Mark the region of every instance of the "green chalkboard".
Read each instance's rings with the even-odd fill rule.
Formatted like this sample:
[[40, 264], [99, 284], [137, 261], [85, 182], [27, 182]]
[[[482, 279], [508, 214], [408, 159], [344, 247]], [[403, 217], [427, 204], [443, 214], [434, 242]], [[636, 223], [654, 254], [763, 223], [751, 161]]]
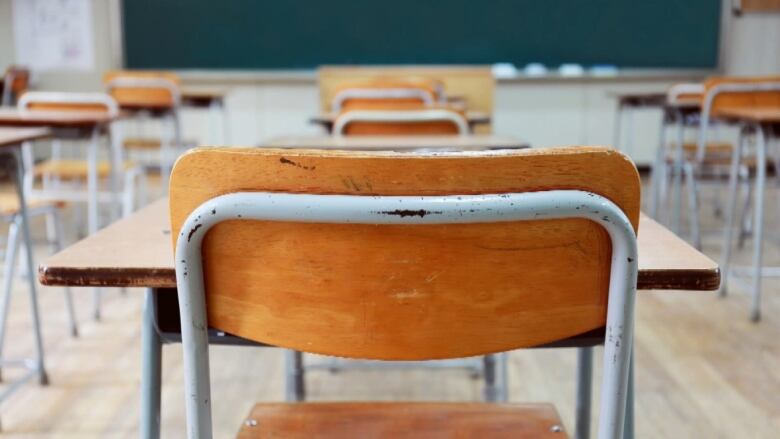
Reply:
[[721, 0], [275, 0], [124, 0], [123, 4], [124, 46], [127, 67], [143, 69], [279, 69], [310, 68], [325, 64], [487, 64], [509, 62], [519, 66], [535, 61], [554, 67], [562, 63], [606, 64], [632, 68], [712, 68], [717, 66]]

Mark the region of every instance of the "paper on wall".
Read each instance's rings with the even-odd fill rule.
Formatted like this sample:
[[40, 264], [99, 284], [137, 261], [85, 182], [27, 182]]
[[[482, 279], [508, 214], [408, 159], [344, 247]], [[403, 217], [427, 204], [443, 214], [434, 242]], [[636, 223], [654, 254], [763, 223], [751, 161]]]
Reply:
[[13, 0], [13, 21], [16, 56], [17, 63], [28, 67], [35, 71], [52, 70], [92, 70], [94, 65], [93, 28], [91, 5], [91, 0]]

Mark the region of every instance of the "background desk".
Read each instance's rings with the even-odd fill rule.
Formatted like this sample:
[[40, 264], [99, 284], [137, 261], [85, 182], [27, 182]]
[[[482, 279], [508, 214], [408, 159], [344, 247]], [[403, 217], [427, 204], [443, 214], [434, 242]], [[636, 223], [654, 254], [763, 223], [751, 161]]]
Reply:
[[[466, 111], [466, 118], [472, 133], [477, 125], [491, 124], [491, 118], [489, 114], [476, 111]], [[324, 113], [310, 118], [310, 122], [314, 124], [318, 124], [324, 127], [328, 133], [332, 132], [333, 127], [337, 114], [331, 113]]]
[[433, 149], [447, 151], [506, 149], [512, 149], [529, 148], [528, 143], [511, 137], [475, 134], [466, 136], [334, 136], [327, 135], [315, 136], [290, 136], [273, 138], [260, 145], [264, 147], [285, 148], [340, 149], [383, 150], [401, 151], [406, 150]]
[[[144, 437], [159, 437], [159, 429], [162, 343], [167, 342], [178, 342], [178, 305], [175, 292], [176, 283], [167, 199], [161, 199], [151, 205], [83, 240], [44, 261], [39, 268], [39, 280], [45, 285], [147, 287], [143, 319], [142, 338], [143, 359], [141, 429]], [[638, 285], [640, 289], [669, 289], [712, 290], [718, 287], [720, 280], [718, 265], [652, 220], [643, 215], [640, 219], [639, 234], [639, 272]], [[588, 392], [577, 392], [584, 399], [578, 419], [590, 419], [589, 409], [592, 349], [580, 349], [579, 382], [587, 383]], [[603, 330], [599, 334], [589, 333], [571, 340], [566, 346], [593, 346], [603, 340]], [[215, 335], [209, 343], [227, 342], [233, 344], [239, 339]], [[302, 380], [302, 372], [294, 374], [295, 380]]]

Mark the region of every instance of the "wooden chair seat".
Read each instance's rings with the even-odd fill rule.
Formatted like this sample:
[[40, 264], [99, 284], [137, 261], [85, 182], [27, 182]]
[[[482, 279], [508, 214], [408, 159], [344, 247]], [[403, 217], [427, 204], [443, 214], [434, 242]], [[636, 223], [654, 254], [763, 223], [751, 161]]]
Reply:
[[[34, 171], [36, 177], [40, 177], [46, 174], [47, 175], [55, 176], [65, 180], [86, 180], [88, 175], [88, 165], [87, 161], [81, 160], [47, 160], [36, 165]], [[107, 178], [110, 174], [111, 167], [109, 162], [104, 161], [97, 164], [98, 178]], [[137, 166], [135, 162], [129, 161], [124, 161], [122, 169], [125, 171]]]
[[422, 438], [511, 438], [515, 439], [532, 438], [568, 438], [555, 407], [550, 404], [495, 404], [473, 403], [342, 403], [264, 403], [255, 405], [238, 434], [238, 439], [275, 438], [297, 439], [302, 438]]
[[[15, 215], [15, 214], [19, 213], [19, 202], [16, 193], [0, 193], [0, 215], [5, 216]], [[60, 208], [65, 206], [66, 202], [55, 200], [34, 200], [27, 200], [28, 209], [32, 210], [39, 208], [51, 206]]]

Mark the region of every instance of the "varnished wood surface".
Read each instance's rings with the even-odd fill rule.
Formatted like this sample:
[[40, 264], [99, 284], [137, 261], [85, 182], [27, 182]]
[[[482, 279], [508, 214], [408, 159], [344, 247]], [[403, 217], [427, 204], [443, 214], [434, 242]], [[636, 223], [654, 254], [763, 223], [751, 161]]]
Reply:
[[218, 88], [192, 88], [182, 87], [180, 96], [182, 105], [192, 107], [208, 107], [217, 102], [222, 103], [227, 94], [227, 90]]
[[102, 112], [46, 111], [22, 112], [14, 108], [0, 108], [0, 126], [27, 126], [61, 128], [90, 128], [96, 125], [106, 124], [121, 116], [114, 117]]
[[[202, 247], [209, 326], [249, 340], [308, 352], [356, 358], [391, 360], [416, 360], [473, 356], [551, 343], [601, 328], [605, 324], [611, 254], [609, 237], [601, 226], [589, 220], [566, 219], [459, 224], [397, 225], [308, 223], [271, 221], [226, 221], [210, 229]], [[424, 155], [387, 152], [214, 148], [194, 149], [180, 157], [172, 171], [169, 185], [172, 237], [190, 239], [197, 229], [181, 230], [184, 220], [199, 205], [221, 194], [243, 191], [319, 194], [428, 196], [534, 192], [547, 190], [576, 189], [597, 193], [613, 201], [637, 227], [639, 212], [640, 181], [633, 162], [610, 148], [570, 147]], [[406, 209], [401, 203], [387, 209]]]
[[[465, 112], [466, 118], [468, 122], [472, 127], [478, 125], [491, 123], [491, 116], [487, 113], [479, 111], [470, 110]], [[325, 112], [310, 118], [310, 123], [322, 125], [329, 131], [330, 131], [338, 114], [330, 112]]]
[[773, 124], [780, 124], [780, 103], [778, 106], [768, 107], [757, 107], [735, 108], [731, 108], [720, 110], [719, 116], [724, 118], [758, 123]]
[[[170, 223], [167, 198], [163, 198], [133, 214], [72, 245], [55, 255], [43, 258], [40, 266], [39, 279], [45, 285], [174, 288], [176, 284], [170, 233]], [[720, 283], [719, 267], [712, 259], [696, 250], [663, 226], [646, 216], [641, 215], [638, 238], [639, 252], [639, 266], [638, 287], [645, 290], [656, 289], [681, 290], [715, 290]]]
[[[317, 73], [320, 98], [320, 111], [327, 112], [331, 110], [330, 106], [335, 94], [343, 85], [358, 82], [372, 81], [380, 78], [389, 79], [405, 80], [419, 78], [431, 79], [443, 83], [446, 95], [460, 97], [466, 109], [490, 115], [494, 112], [495, 79], [489, 66], [321, 66]], [[482, 134], [487, 134], [491, 132], [491, 125], [489, 121], [475, 126], [475, 132]]]
[[[650, 107], [654, 107], [661, 108], [669, 106], [668, 97], [667, 92], [631, 92], [627, 93], [610, 93], [610, 95], [616, 98], [622, 106], [635, 108]], [[699, 107], [701, 104], [701, 100], [697, 98], [691, 98], [687, 99], [681, 99], [672, 106], [686, 108]]]
[[567, 437], [562, 423], [554, 406], [546, 404], [412, 403], [302, 403], [296, 404], [267, 403], [255, 405], [237, 435], [237, 439], [268, 439], [272, 438], [301, 439], [317, 438], [324, 439], [396, 439], [474, 438], [497, 439], [563, 439]]
[[273, 138], [260, 145], [264, 147], [285, 148], [334, 149], [386, 150], [395, 151], [429, 149], [461, 151], [465, 150], [510, 149], [525, 148], [529, 147], [528, 143], [508, 136], [484, 135], [477, 134], [465, 136], [332, 136], [328, 135], [310, 136], [288, 136]]
[[0, 126], [0, 147], [7, 146], [14, 146], [24, 142], [46, 138], [51, 136], [51, 131], [46, 128], [20, 128]]

